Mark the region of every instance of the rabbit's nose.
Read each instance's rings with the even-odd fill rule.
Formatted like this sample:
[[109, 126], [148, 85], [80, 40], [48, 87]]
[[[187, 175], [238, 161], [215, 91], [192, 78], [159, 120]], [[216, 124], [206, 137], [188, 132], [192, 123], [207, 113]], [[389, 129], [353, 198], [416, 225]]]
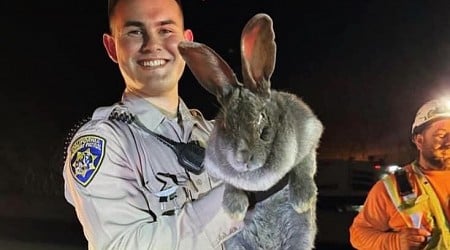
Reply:
[[236, 156], [237, 161], [240, 163], [244, 163], [248, 162], [249, 158], [249, 151], [245, 149], [243, 150], [238, 150]]
[[250, 154], [250, 152], [248, 148], [247, 144], [244, 140], [240, 140], [238, 146], [237, 144], [236, 159], [239, 163], [245, 163], [249, 160]]

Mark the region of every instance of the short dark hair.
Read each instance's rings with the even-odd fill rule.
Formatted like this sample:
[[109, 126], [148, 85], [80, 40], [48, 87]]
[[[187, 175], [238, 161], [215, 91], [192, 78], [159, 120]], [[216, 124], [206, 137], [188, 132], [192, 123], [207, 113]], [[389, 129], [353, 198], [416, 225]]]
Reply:
[[[119, 0], [108, 0], [108, 17], [110, 18], [113, 12], [115, 7], [117, 4]], [[181, 0], [174, 0], [177, 2], [181, 9], [182, 11], [182, 5]]]

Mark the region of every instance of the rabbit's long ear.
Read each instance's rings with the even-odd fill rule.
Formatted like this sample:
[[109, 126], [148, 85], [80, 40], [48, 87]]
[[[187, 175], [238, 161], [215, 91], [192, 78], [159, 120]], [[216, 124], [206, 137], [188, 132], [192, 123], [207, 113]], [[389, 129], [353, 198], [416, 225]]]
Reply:
[[178, 48], [182, 56], [193, 74], [203, 87], [218, 98], [221, 98], [228, 95], [228, 94], [234, 86], [239, 85], [238, 81], [235, 74], [229, 65], [212, 49], [206, 45], [201, 43], [184, 41], [179, 43]]
[[274, 70], [276, 57], [276, 46], [272, 20], [270, 16], [261, 12], [250, 19], [242, 31], [241, 40], [241, 56], [242, 66], [243, 82], [246, 87], [267, 97], [270, 97], [270, 78]]

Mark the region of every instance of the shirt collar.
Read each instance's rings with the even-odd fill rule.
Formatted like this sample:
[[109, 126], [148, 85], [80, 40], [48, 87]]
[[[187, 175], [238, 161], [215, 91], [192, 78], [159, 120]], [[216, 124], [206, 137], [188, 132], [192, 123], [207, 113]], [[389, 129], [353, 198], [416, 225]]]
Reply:
[[[142, 123], [150, 130], [155, 131], [159, 125], [163, 123], [165, 120], [169, 120], [159, 109], [149, 102], [143, 98], [138, 96], [133, 93], [128, 92], [124, 92], [122, 96], [122, 102], [128, 109], [132, 114], [137, 116]], [[190, 127], [197, 123], [196, 118], [195, 120], [190, 111], [184, 102], [181, 98], [179, 98], [178, 111], [177, 117], [183, 121], [184, 126]]]

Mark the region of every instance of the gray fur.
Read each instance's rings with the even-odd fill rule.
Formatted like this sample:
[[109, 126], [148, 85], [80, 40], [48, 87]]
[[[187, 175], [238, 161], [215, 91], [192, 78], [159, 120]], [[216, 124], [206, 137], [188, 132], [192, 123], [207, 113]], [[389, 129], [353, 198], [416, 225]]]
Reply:
[[[203, 87], [216, 96], [221, 108], [215, 119], [215, 125], [206, 148], [205, 167], [209, 174], [223, 180], [226, 186], [223, 201], [224, 208], [236, 219], [245, 219], [246, 225], [243, 230], [231, 238], [226, 243], [228, 249], [313, 249], [316, 232], [316, 209], [317, 188], [313, 178], [316, 172], [316, 152], [323, 130], [323, 126], [308, 105], [294, 94], [271, 89], [270, 79], [275, 68], [276, 54], [275, 36], [271, 17], [262, 13], [251, 18], [242, 31], [241, 42], [241, 54], [243, 82], [239, 81], [231, 68], [215, 51], [204, 44], [193, 42], [181, 42], [178, 49], [194, 75]], [[281, 180], [285, 175], [289, 175], [289, 185], [257, 205], [251, 212], [247, 213], [249, 202], [245, 191], [262, 191], [267, 190]]]

